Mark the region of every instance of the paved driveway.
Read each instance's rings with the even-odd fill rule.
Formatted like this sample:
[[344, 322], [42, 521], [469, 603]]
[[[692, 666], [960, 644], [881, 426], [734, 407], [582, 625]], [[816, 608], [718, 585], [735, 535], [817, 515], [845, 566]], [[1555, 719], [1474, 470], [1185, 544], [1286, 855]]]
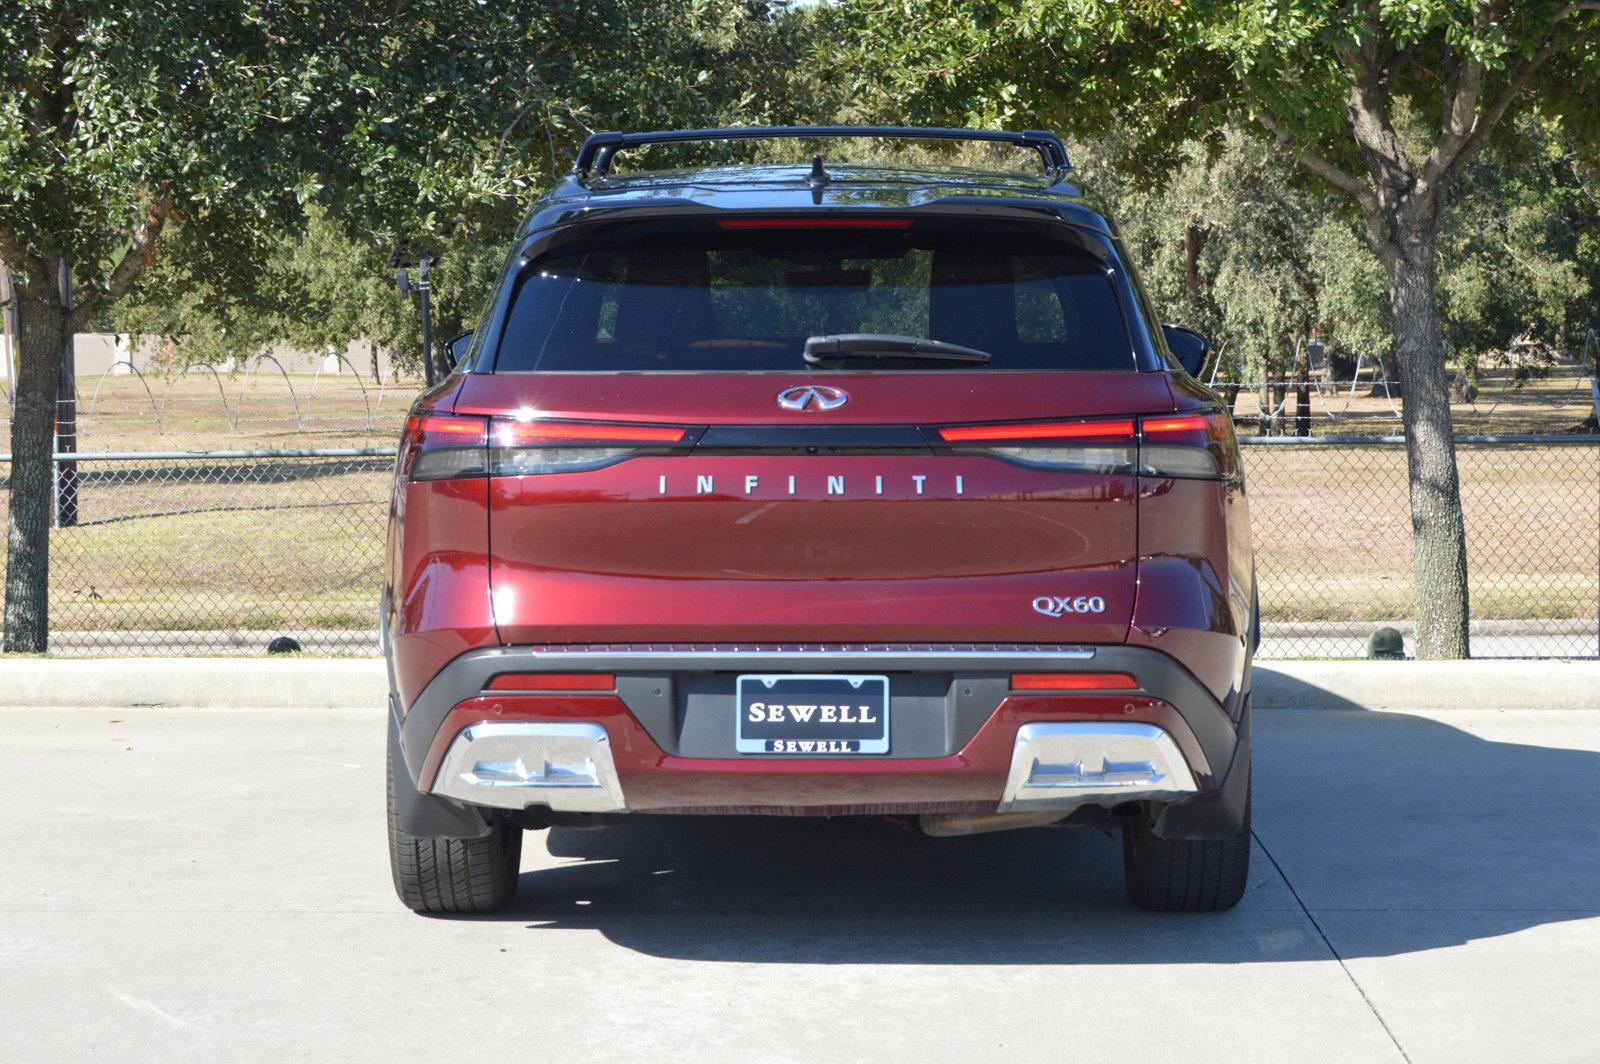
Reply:
[[1257, 845], [1250, 888], [1239, 911], [1206, 917], [1140, 914], [1122, 902], [1118, 845], [1093, 831], [1037, 831], [937, 840], [882, 822], [659, 819], [624, 828], [529, 836], [517, 911], [495, 919], [433, 920], [405, 913], [390, 892], [381, 826], [381, 714], [141, 710], [0, 712], [0, 1061], [40, 1061], [868, 1061], [1596, 1061], [1600, 1042], [1600, 713], [1264, 712], [1257, 723]]

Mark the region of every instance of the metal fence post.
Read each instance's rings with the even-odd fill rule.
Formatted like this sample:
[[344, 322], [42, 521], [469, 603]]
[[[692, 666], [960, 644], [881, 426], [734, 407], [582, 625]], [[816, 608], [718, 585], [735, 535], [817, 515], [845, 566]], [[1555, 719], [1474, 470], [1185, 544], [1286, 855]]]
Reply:
[[[63, 336], [58, 381], [55, 452], [59, 455], [74, 455], [77, 449], [75, 358], [75, 337], [69, 326]], [[70, 458], [55, 462], [55, 499], [54, 524], [56, 528], [72, 527], [78, 523], [78, 469], [76, 461]], [[61, 305], [69, 313], [73, 309], [74, 301], [70, 260], [63, 255], [58, 270], [58, 282]]]

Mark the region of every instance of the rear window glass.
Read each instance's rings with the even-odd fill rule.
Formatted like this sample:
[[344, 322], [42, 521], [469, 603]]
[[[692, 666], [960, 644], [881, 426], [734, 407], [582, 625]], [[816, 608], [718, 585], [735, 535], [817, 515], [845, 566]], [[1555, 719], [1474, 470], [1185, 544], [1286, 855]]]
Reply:
[[991, 353], [990, 370], [1121, 370], [1135, 367], [1120, 307], [1104, 268], [1090, 254], [1019, 228], [979, 229], [918, 222], [901, 229], [728, 229], [717, 227], [651, 228], [559, 250], [532, 263], [518, 282], [496, 359], [497, 370], [550, 371], [791, 371], [804, 368], [803, 347], [812, 335], [879, 333], [933, 339]]

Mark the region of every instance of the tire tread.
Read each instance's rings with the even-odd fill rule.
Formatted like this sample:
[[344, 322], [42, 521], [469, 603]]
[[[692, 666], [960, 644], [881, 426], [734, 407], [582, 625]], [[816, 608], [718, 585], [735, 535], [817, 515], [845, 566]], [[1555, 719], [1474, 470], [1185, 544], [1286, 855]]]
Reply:
[[1251, 846], [1250, 811], [1247, 800], [1244, 827], [1235, 835], [1204, 839], [1164, 839], [1152, 833], [1148, 819], [1141, 819], [1123, 828], [1125, 878], [1129, 898], [1138, 906], [1151, 911], [1210, 912], [1231, 909], [1239, 902], [1246, 890]]
[[418, 837], [399, 830], [395, 799], [395, 766], [390, 765], [387, 782], [387, 814], [390, 861], [394, 888], [402, 903], [415, 912], [439, 914], [463, 914], [493, 912], [505, 908], [515, 896], [521, 851], [521, 829], [497, 823], [484, 838]]

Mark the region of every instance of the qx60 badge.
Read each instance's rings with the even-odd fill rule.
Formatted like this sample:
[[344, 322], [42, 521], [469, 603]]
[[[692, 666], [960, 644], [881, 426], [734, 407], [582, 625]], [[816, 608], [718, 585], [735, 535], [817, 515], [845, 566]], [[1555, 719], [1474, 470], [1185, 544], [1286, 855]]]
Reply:
[[1104, 613], [1106, 606], [1105, 600], [1100, 596], [1041, 596], [1034, 599], [1032, 605], [1037, 612], [1052, 617], [1060, 617], [1071, 614], [1094, 613]]
[[824, 411], [833, 410], [843, 406], [848, 400], [848, 394], [841, 389], [829, 386], [817, 385], [809, 385], [790, 388], [778, 393], [777, 402], [781, 408], [791, 411], [804, 411], [811, 410]]

